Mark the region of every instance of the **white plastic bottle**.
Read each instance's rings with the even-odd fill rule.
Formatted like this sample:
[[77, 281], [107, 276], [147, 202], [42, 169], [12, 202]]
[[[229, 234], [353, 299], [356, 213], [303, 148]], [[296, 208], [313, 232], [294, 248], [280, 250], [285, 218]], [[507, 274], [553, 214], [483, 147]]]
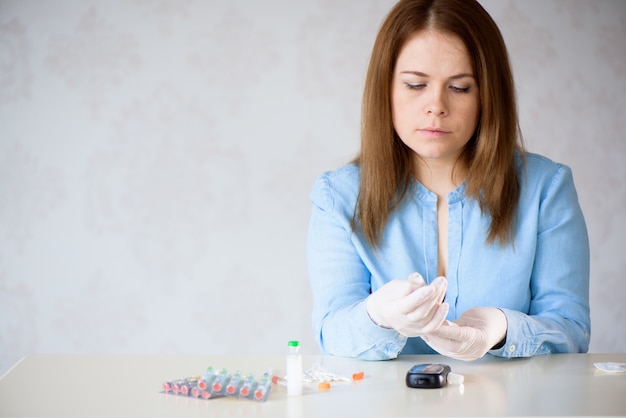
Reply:
[[298, 341], [288, 341], [288, 351], [286, 365], [287, 392], [288, 396], [296, 396], [302, 394], [302, 385], [303, 387], [302, 378], [303, 371], [302, 364], [302, 357], [300, 351], [300, 345]]

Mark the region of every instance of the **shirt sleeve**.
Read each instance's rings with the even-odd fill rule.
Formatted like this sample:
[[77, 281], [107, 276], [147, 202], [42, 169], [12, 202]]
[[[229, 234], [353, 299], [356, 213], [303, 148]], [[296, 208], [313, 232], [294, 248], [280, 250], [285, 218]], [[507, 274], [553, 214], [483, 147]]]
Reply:
[[396, 358], [406, 343], [407, 338], [390, 329], [380, 327], [373, 323], [367, 314], [365, 301], [370, 293], [370, 273], [361, 258], [357, 248], [358, 242], [355, 238], [350, 224], [352, 215], [350, 202], [343, 201], [346, 197], [332, 190], [328, 175], [322, 175], [315, 184], [310, 196], [313, 203], [307, 237], [307, 251], [308, 273], [313, 296], [313, 308], [312, 319], [314, 332], [323, 353], [347, 357], [354, 357], [369, 360], [382, 360]]
[[531, 280], [531, 299], [528, 314], [513, 310], [502, 309], [507, 318], [508, 326], [505, 344], [499, 349], [490, 351], [490, 354], [503, 357], [527, 357], [540, 354], [576, 352], [588, 352], [590, 334], [589, 284], [590, 264], [590, 256], [588, 234], [576, 192], [571, 171], [567, 166], [559, 165], [555, 174], [542, 192], [541, 202], [539, 207], [536, 252]]

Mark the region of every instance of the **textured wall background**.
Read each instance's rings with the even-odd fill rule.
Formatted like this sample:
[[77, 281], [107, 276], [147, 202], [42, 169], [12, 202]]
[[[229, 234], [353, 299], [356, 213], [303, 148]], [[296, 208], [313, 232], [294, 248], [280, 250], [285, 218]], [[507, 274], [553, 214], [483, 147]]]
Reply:
[[[305, 269], [304, 244], [309, 211], [308, 192], [317, 174], [347, 162], [358, 148], [360, 100], [364, 73], [377, 27], [392, 4], [392, 0], [234, 1], [167, 0], [0, 0], [0, 374], [25, 354], [36, 352], [179, 353], [281, 353], [288, 339], [301, 339], [307, 353], [317, 353], [310, 326], [310, 298]], [[528, 148], [572, 166], [588, 224], [592, 247], [592, 352], [626, 351], [624, 256], [626, 189], [626, 139], [626, 3], [622, 1], [560, 0], [512, 1], [486, 0], [482, 2], [500, 25], [509, 46], [518, 84], [521, 121]]]

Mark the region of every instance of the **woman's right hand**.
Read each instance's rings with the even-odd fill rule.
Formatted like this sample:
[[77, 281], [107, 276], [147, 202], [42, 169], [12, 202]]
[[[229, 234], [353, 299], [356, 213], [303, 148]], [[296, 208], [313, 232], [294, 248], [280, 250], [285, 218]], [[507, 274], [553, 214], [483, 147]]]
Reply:
[[407, 337], [415, 337], [435, 331], [445, 321], [450, 305], [442, 302], [447, 288], [447, 279], [442, 276], [436, 278], [430, 285], [426, 285], [420, 273], [412, 273], [407, 280], [396, 279], [389, 282], [373, 293], [367, 298], [366, 305], [368, 314], [373, 322], [379, 326], [386, 328], [390, 328]]

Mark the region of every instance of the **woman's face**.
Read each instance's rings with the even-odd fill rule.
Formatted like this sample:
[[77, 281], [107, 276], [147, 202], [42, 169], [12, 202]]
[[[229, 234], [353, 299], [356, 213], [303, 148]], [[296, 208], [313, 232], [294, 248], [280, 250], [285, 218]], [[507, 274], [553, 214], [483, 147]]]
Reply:
[[435, 31], [422, 31], [411, 36], [401, 50], [396, 63], [391, 87], [393, 120], [394, 127], [401, 140], [426, 162], [437, 162], [454, 164], [476, 129], [480, 111], [480, 97], [469, 55], [462, 41], [457, 36]]

